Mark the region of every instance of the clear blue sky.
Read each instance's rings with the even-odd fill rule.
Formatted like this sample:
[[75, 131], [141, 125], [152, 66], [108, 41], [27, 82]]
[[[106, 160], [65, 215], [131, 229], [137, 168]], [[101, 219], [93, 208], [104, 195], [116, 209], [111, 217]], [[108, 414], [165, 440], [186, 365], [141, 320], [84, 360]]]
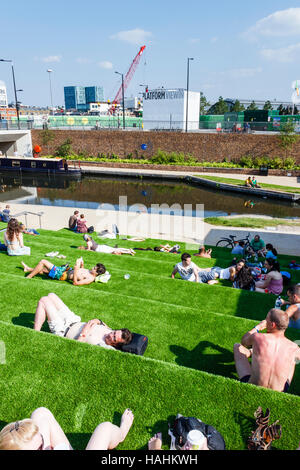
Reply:
[[[63, 87], [69, 85], [103, 85], [105, 98], [113, 99], [120, 84], [120, 78], [114, 71], [126, 73], [140, 46], [146, 44], [146, 51], [125, 96], [136, 96], [141, 90], [138, 84], [146, 83], [151, 88], [162, 86], [170, 88], [186, 87], [186, 67], [187, 57], [193, 57], [190, 68], [190, 90], [203, 92], [211, 103], [220, 97], [290, 100], [292, 93], [292, 81], [300, 78], [299, 58], [300, 54], [300, 0], [251, 0], [247, 2], [236, 0], [191, 0], [187, 1], [167, 0], [131, 0], [127, 1], [71, 0], [15, 0], [11, 2], [5, 1], [1, 7], [1, 37], [0, 58], [14, 60], [17, 88], [23, 88], [18, 98], [25, 104], [50, 106], [49, 76], [47, 69], [52, 69], [53, 100], [55, 105], [64, 105]], [[0, 63], [0, 79], [6, 82], [9, 101], [13, 101], [11, 70], [8, 64]]]

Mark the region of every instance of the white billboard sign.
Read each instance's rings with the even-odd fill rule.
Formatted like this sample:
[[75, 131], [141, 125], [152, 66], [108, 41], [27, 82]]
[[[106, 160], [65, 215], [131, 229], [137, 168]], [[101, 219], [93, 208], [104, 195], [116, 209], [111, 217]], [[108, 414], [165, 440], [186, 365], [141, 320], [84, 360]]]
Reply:
[[[143, 93], [143, 122], [145, 130], [156, 129], [173, 129], [184, 130], [186, 125], [186, 106], [187, 92], [183, 89], [156, 89]], [[194, 130], [199, 129], [200, 92], [189, 92], [188, 107], [188, 130]]]
[[7, 95], [5, 83], [2, 81], [0, 81], [0, 107], [6, 107], [8, 106], [7, 99]]

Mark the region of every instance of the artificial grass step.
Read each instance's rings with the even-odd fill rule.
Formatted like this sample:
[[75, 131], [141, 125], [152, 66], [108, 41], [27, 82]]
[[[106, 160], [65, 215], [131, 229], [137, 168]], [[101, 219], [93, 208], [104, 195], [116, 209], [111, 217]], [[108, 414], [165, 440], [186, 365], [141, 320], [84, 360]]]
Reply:
[[[89, 292], [88, 296], [82, 295], [79, 302], [73, 291], [79, 288], [60, 283], [53, 290], [68, 306], [72, 311], [81, 316], [83, 322], [95, 318], [99, 318], [113, 328], [127, 327], [132, 331], [146, 335], [149, 339], [149, 345], [144, 356], [172, 363], [176, 363], [183, 366], [233, 378], [237, 378], [235, 370], [233, 355], [233, 344], [240, 341], [243, 335], [255, 325], [254, 321], [225, 315], [207, 311], [187, 308], [182, 309], [164, 304], [156, 304], [157, 310], [151, 302], [146, 302], [142, 299], [134, 299], [119, 297], [102, 293], [94, 290]], [[18, 283], [19, 296], [15, 301], [13, 306], [1, 298], [1, 320], [6, 322], [33, 328], [34, 315], [38, 300], [49, 292], [45, 284], [49, 285], [51, 281], [35, 283], [34, 296], [29, 286], [30, 281], [24, 279]], [[292, 383], [291, 393], [299, 394], [300, 386], [300, 369], [296, 368], [294, 379]], [[290, 328], [287, 332], [287, 337], [294, 341], [299, 337], [296, 330]], [[9, 279], [4, 279], [2, 288], [7, 289], [11, 283]], [[43, 330], [49, 331], [45, 322]]]
[[[170, 305], [180, 305], [183, 309], [187, 306], [198, 309], [201, 306], [209, 311], [215, 311], [232, 315], [259, 320], [265, 317], [268, 310], [274, 306], [275, 296], [235, 289], [218, 285], [198, 284], [177, 279], [174, 280], [170, 278], [165, 279], [147, 275], [133, 273], [129, 280], [125, 280], [123, 272], [114, 270], [112, 266], [108, 268], [112, 275], [111, 280], [106, 284], [94, 283], [87, 285], [77, 287], [81, 292], [85, 291], [85, 295], [92, 290], [109, 293], [120, 296], [135, 298], [141, 297], [145, 300], [166, 303]], [[13, 284], [25, 278], [22, 269], [13, 265], [8, 266], [0, 266], [0, 275], [4, 276], [13, 275]], [[43, 278], [39, 275], [32, 279], [26, 279], [26, 282], [30, 283], [30, 289], [35, 289], [36, 283], [43, 282], [47, 282], [49, 290], [52, 290], [54, 285], [63, 281], [52, 280], [44, 274]], [[65, 285], [72, 285], [68, 282], [64, 282]]]
[[116, 351], [105, 350], [29, 330], [21, 327], [10, 326], [0, 321], [0, 337], [6, 348], [6, 363], [0, 365], [1, 370], [0, 381], [2, 392], [0, 407], [1, 427], [9, 422], [28, 417], [33, 410], [40, 406], [48, 407], [54, 414], [76, 449], [84, 448], [92, 432], [99, 422], [112, 421], [118, 424], [121, 413], [128, 407], [133, 410], [135, 417], [134, 423], [125, 441], [120, 445], [118, 449], [145, 449], [147, 441], [155, 432], [162, 431], [164, 444], [167, 440], [167, 424], [178, 412], [187, 416], [197, 416], [205, 422], [216, 427], [223, 435], [228, 449], [245, 449], [248, 436], [255, 427], [253, 412], [260, 406], [271, 409], [271, 423], [279, 418], [283, 429], [282, 438], [274, 443], [274, 449], [295, 449], [298, 445], [298, 426], [300, 415], [300, 398], [293, 395], [276, 392], [251, 385], [174, 365], [166, 364], [156, 360], [138, 357]]
[[[105, 258], [115, 266], [125, 269], [130, 266], [130, 268], [137, 272], [152, 274], [156, 276], [165, 276], [170, 277], [173, 268], [181, 259], [181, 255], [163, 253], [163, 257], [157, 257], [158, 253], [142, 252], [137, 252], [135, 257], [128, 255], [118, 256], [92, 252], [93, 251], [86, 251], [75, 250], [75, 246], [61, 245], [57, 248], [67, 257], [66, 260], [73, 265], [77, 257], [82, 255], [87, 262], [93, 263]], [[45, 255], [51, 246], [53, 252], [53, 245], [50, 240], [44, 240], [46, 238], [36, 239], [27, 241], [26, 244], [31, 247], [32, 254], [45, 258]], [[209, 267], [218, 266], [225, 268], [229, 266], [232, 260], [228, 260], [225, 258], [218, 258], [207, 259], [192, 256], [192, 261], [201, 269], [205, 269]], [[287, 268], [283, 268], [287, 271], [291, 273], [292, 278], [292, 282], [296, 283], [300, 281], [300, 272]], [[57, 258], [49, 258], [49, 261], [58, 264], [66, 261]], [[230, 282], [221, 282], [221, 284], [232, 285]]]

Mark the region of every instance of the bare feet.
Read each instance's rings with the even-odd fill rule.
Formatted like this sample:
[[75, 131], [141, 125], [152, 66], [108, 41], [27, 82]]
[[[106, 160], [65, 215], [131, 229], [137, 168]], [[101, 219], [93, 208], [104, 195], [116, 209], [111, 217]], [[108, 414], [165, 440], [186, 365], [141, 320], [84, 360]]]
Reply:
[[133, 256], [136, 254], [134, 250], [132, 249], [130, 249], [130, 254]]
[[162, 446], [162, 433], [160, 432], [158, 433], [156, 433], [148, 442], [148, 449], [151, 450], [161, 450]]
[[120, 428], [122, 435], [122, 439], [120, 442], [124, 441], [132, 425], [134, 418], [133, 412], [129, 409], [126, 409], [123, 414], [121, 420]]
[[24, 273], [31, 272], [32, 270], [33, 269], [29, 267], [23, 262], [20, 263], [22, 264], [24, 269]]

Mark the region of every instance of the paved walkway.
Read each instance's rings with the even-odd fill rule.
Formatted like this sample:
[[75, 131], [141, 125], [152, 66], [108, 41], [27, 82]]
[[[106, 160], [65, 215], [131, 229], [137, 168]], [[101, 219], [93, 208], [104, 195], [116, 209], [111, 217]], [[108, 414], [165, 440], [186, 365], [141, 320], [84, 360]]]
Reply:
[[[203, 175], [210, 176], [217, 176], [227, 178], [242, 180], [246, 179], [248, 175], [231, 173], [221, 173], [199, 172], [163, 170], [160, 170], [145, 168], [146, 169], [120, 168], [98, 167], [86, 164], [82, 164], [81, 167], [84, 170], [91, 170], [96, 173], [98, 172], [115, 175], [142, 174], [148, 175], [179, 176], [192, 176], [190, 175], [199, 176]], [[254, 175], [259, 183], [264, 183], [299, 188], [300, 190], [300, 178], [284, 176], [266, 176]], [[252, 174], [249, 171], [249, 176]]]

